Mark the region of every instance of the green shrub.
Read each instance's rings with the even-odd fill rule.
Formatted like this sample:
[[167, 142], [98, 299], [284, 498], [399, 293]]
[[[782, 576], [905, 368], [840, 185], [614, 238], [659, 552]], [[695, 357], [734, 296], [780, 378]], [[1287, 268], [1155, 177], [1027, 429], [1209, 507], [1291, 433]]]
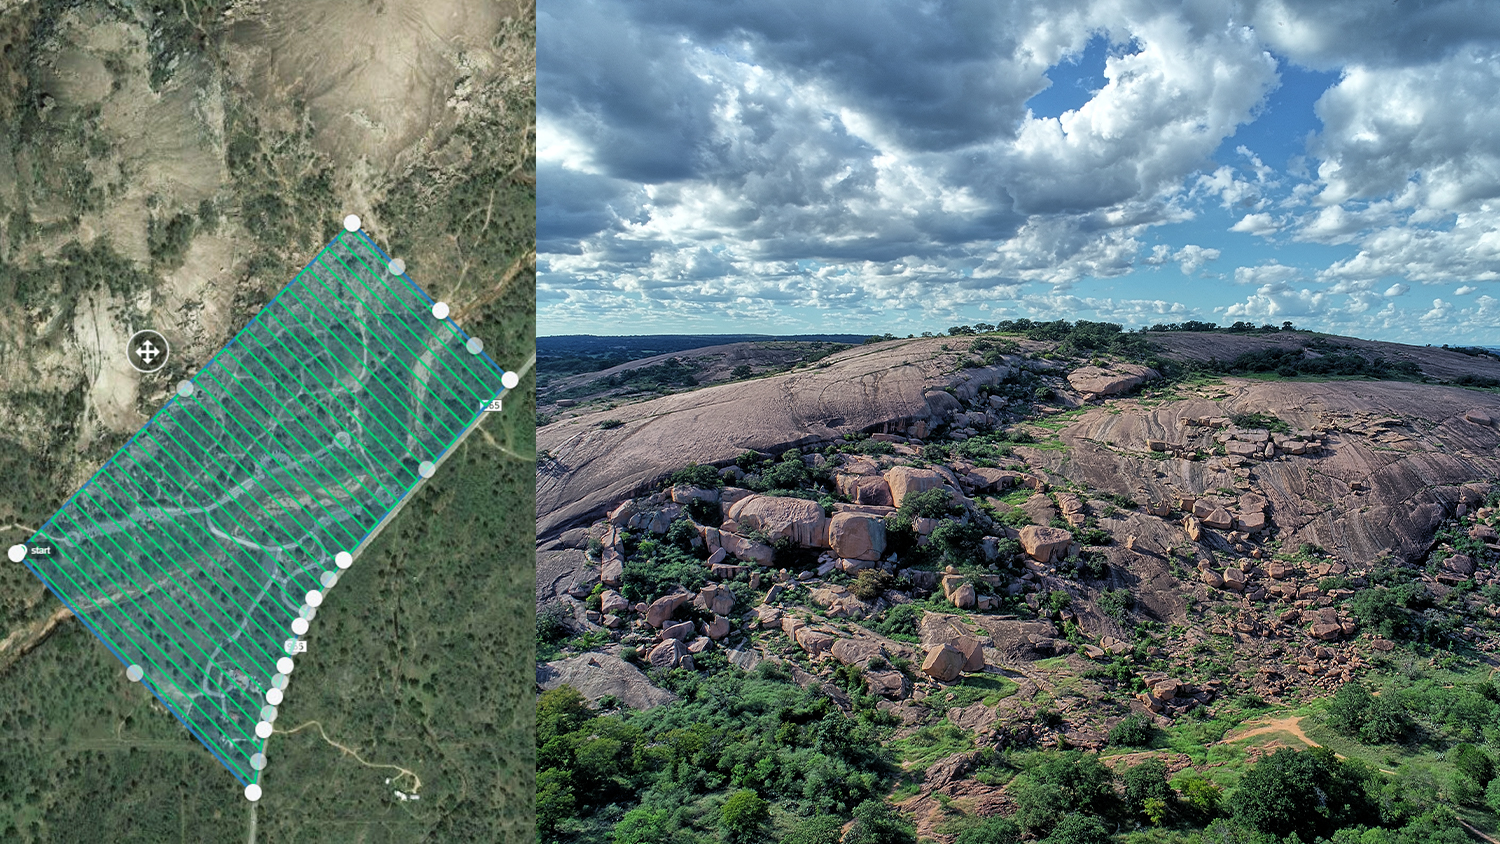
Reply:
[[1448, 753], [1455, 768], [1471, 778], [1483, 789], [1494, 779], [1495, 773], [1494, 761], [1484, 750], [1467, 743], [1460, 743]]
[[875, 632], [887, 637], [907, 641], [915, 641], [924, 612], [913, 604], [899, 604], [885, 611], [869, 626]]
[[1327, 837], [1339, 828], [1371, 817], [1374, 810], [1365, 793], [1365, 777], [1362, 770], [1339, 759], [1328, 748], [1316, 747], [1301, 751], [1283, 748], [1255, 763], [1243, 775], [1230, 801], [1234, 818], [1260, 832], [1283, 837], [1294, 832], [1309, 839], [1317, 836]]
[[854, 809], [854, 824], [843, 840], [845, 844], [917, 844], [915, 830], [892, 807], [879, 800], [866, 800]]
[[720, 820], [721, 840], [728, 844], [747, 844], [764, 840], [764, 831], [770, 822], [770, 805], [752, 789], [741, 789], [731, 795], [720, 808]]
[[1125, 619], [1133, 605], [1133, 597], [1128, 589], [1120, 588], [1106, 590], [1101, 594], [1097, 603], [1101, 612], [1118, 619]]
[[871, 601], [878, 599], [890, 588], [895, 579], [891, 574], [879, 568], [869, 568], [858, 572], [851, 587], [851, 591], [854, 595], [862, 600]]
[[1111, 745], [1131, 747], [1145, 747], [1150, 745], [1157, 733], [1157, 728], [1147, 717], [1140, 713], [1132, 713], [1120, 721], [1109, 731], [1108, 740]]
[[1167, 781], [1167, 766], [1161, 758], [1154, 756], [1126, 770], [1122, 777], [1127, 806], [1133, 811], [1145, 814], [1148, 801], [1155, 800], [1160, 801], [1164, 804], [1174, 795]]
[[674, 471], [668, 476], [667, 485], [672, 486], [680, 484], [700, 488], [717, 488], [723, 486], [723, 481], [716, 468], [710, 465], [703, 465], [692, 463], [687, 466]]
[[599, 429], [610, 430], [623, 426], [624, 422], [618, 419], [607, 419], [598, 423]]

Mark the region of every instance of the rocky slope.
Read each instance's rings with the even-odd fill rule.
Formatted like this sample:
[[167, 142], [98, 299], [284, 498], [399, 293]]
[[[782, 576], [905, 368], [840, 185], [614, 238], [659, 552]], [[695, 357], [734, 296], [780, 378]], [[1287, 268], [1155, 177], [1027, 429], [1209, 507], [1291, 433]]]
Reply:
[[[904, 741], [937, 724], [954, 725], [978, 747], [1105, 746], [1110, 729], [1133, 711], [1161, 724], [1246, 693], [1278, 705], [1327, 694], [1387, 653], [1419, 641], [1489, 659], [1496, 646], [1500, 429], [1500, 393], [1441, 384], [1466, 360], [1487, 373], [1494, 362], [1452, 352], [1381, 345], [1379, 354], [1433, 368], [1429, 382], [1181, 377], [1106, 356], [1048, 361], [1049, 344], [941, 338], [864, 346], [795, 373], [651, 401], [546, 427], [537, 436], [553, 458], [538, 466], [538, 602], [564, 607], [581, 653], [539, 666], [538, 683], [548, 689], [567, 682], [591, 699], [629, 696], [636, 709], [668, 702], [648, 672], [782, 662], [799, 684], [820, 690], [846, 712], [874, 709], [895, 720]], [[959, 754], [930, 767], [907, 809], [922, 818], [935, 793], [1002, 807], [1004, 792], [966, 777], [973, 759]], [[1203, 355], [1202, 338], [1170, 337], [1176, 354]], [[1389, 607], [1357, 596], [1399, 591], [1409, 605]], [[666, 474], [696, 462], [692, 483], [661, 484]]]

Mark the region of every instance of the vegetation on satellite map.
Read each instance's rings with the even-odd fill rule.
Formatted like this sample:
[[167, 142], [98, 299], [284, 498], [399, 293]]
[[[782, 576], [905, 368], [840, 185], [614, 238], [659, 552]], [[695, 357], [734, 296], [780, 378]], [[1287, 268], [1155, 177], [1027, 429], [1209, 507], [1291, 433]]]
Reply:
[[[520, 841], [532, 837], [532, 704], [524, 648], [530, 611], [525, 595], [533, 487], [535, 13], [530, 3], [394, 0], [388, 2], [169, 0], [123, 3], [39, 0], [0, 10], [0, 363], [0, 538], [6, 546], [26, 539], [340, 230], [345, 214], [359, 213], [366, 233], [434, 297], [452, 304], [452, 318], [522, 380], [362, 553], [321, 608], [267, 746], [264, 797], [252, 805], [228, 773], [23, 566], [7, 566], [0, 582], [0, 841]], [[159, 330], [172, 344], [165, 370], [142, 376], [127, 364], [125, 342], [140, 327]]]
[[[1339, 842], [1343, 844], [1491, 841], [1500, 829], [1500, 686], [1495, 675], [1500, 638], [1500, 357], [1484, 350], [1417, 347], [1298, 331], [1294, 326], [1181, 324], [1128, 333], [1109, 323], [1012, 321], [905, 340], [889, 336], [798, 362], [787, 345], [755, 342], [686, 350], [597, 373], [554, 378], [538, 409], [537, 527], [538, 833], [542, 842], [958, 842]], [[716, 372], [694, 387], [683, 370]]]

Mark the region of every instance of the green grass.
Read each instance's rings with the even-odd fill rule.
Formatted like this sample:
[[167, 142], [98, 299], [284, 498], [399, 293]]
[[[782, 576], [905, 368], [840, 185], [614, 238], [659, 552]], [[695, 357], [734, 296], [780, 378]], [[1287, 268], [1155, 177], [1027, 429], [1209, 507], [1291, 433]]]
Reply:
[[[1005, 677], [987, 674], [966, 676], [958, 683], [949, 687], [947, 695], [942, 695], [943, 704], [949, 708], [969, 706], [976, 702], [981, 702], [987, 706], [994, 706], [1004, 699], [1016, 693], [1019, 688], [1018, 684]], [[951, 695], [952, 699], [948, 701], [947, 696]]]
[[972, 733], [955, 726], [945, 718], [939, 723], [921, 728], [909, 736], [889, 742], [888, 746], [897, 754], [903, 765], [924, 768], [946, 757], [973, 749], [975, 745]]

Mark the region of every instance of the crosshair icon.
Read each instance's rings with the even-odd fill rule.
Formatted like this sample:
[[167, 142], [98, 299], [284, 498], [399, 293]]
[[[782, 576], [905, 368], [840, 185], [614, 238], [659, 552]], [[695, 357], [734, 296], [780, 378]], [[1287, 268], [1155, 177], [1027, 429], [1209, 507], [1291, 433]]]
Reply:
[[164, 367], [169, 357], [170, 349], [168, 342], [159, 332], [147, 329], [136, 332], [127, 343], [127, 359], [132, 367], [141, 373], [152, 373], [158, 371]]

